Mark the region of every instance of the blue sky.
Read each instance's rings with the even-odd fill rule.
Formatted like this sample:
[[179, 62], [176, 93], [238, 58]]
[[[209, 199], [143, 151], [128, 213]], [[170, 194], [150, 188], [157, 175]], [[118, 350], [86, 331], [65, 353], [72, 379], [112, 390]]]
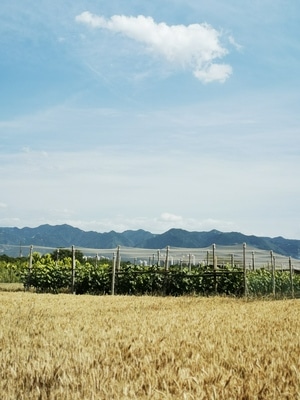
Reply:
[[0, 204], [0, 226], [34, 227], [44, 223], [55, 224], [67, 223], [85, 230], [105, 231], [143, 228], [157, 234], [172, 227], [201, 231], [216, 229], [265, 236], [282, 236], [300, 239], [299, 197], [300, 129], [300, 6], [298, 1], [268, 0], [212, 0], [208, 2], [196, 0], [125, 1], [116, 0], [106, 1], [2, 0], [0, 12], [0, 164], [1, 181]]

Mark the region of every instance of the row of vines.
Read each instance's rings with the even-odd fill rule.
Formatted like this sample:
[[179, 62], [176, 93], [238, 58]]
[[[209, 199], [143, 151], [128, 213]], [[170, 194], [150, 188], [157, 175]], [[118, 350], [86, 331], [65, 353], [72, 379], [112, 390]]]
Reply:
[[[79, 252], [76, 256], [75, 278], [72, 265], [72, 258], [69, 253], [63, 254], [58, 258], [57, 253], [42, 255], [33, 252], [32, 265], [28, 266], [28, 260], [23, 258], [15, 259], [4, 257], [0, 258], [0, 282], [21, 282], [25, 289], [51, 293], [70, 292], [78, 294], [92, 294], [103, 295], [112, 293], [113, 266], [111, 260], [85, 260]], [[244, 280], [241, 269], [227, 265], [216, 271], [206, 266], [195, 266], [191, 268], [184, 268], [174, 265], [167, 271], [157, 265], [151, 266], [140, 266], [122, 262], [119, 270], [116, 274], [114, 285], [114, 294], [145, 295], [171, 295], [176, 296], [192, 294], [201, 295], [211, 295], [216, 294], [240, 296], [244, 294]], [[300, 275], [294, 274], [292, 280], [289, 272], [275, 270], [275, 278], [269, 269], [258, 269], [253, 271], [247, 271], [247, 294], [251, 296], [265, 296], [274, 293], [274, 288], [277, 297], [294, 296], [300, 296]]]

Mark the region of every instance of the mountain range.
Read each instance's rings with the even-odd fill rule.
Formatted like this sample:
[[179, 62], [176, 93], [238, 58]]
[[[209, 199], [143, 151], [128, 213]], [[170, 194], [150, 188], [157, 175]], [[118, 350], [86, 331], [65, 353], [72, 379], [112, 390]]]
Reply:
[[118, 246], [152, 249], [162, 249], [167, 246], [189, 248], [203, 248], [211, 246], [212, 244], [221, 245], [233, 245], [245, 243], [256, 248], [264, 250], [271, 250], [279, 254], [290, 257], [300, 259], [300, 240], [288, 239], [281, 237], [269, 238], [271, 237], [260, 237], [252, 235], [248, 236], [237, 232], [221, 232], [217, 230], [212, 230], [208, 232], [192, 232], [181, 229], [171, 229], [164, 233], [160, 234], [154, 234], [148, 231], [142, 230], [127, 230], [121, 233], [113, 231], [104, 233], [100, 233], [93, 231], [84, 231], [78, 228], [66, 224], [53, 226], [46, 224], [35, 228], [23, 227], [25, 228], [7, 227], [0, 228], [0, 254], [6, 253], [10, 245], [19, 246], [28, 246], [33, 245], [37, 246], [55, 248], [75, 246], [83, 248], [104, 249], [112, 249]]

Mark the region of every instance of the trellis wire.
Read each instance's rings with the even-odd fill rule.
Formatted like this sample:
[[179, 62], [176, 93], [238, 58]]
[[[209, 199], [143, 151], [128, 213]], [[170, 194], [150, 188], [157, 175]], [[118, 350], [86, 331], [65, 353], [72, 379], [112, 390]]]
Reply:
[[[114, 252], [116, 254], [118, 247], [120, 250], [120, 259], [117, 263], [121, 261], [128, 261], [134, 264], [149, 265], [158, 264], [164, 266], [167, 257], [169, 265], [181, 264], [185, 266], [212, 265], [217, 261], [217, 265], [232, 265], [243, 268], [243, 244], [228, 246], [211, 244], [211, 246], [200, 248], [191, 248], [173, 247], [169, 246], [159, 249], [150, 249], [118, 246], [117, 248], [89, 248], [76, 246], [76, 250], [82, 252], [85, 257], [98, 259], [105, 258], [112, 260]], [[276, 270], [289, 270], [289, 257], [273, 252], [271, 257], [270, 251], [256, 248], [248, 245], [245, 252], [245, 268], [250, 269], [265, 268], [271, 270], [273, 261]], [[31, 246], [34, 252], [42, 254], [51, 253], [59, 249], [63, 249], [72, 250], [72, 247], [49, 247], [34, 245], [22, 245], [22, 249], [17, 245], [10, 245], [0, 244], [0, 254], [4, 254], [16, 257], [20, 256], [29, 257]], [[300, 271], [300, 259], [291, 258], [293, 268]]]

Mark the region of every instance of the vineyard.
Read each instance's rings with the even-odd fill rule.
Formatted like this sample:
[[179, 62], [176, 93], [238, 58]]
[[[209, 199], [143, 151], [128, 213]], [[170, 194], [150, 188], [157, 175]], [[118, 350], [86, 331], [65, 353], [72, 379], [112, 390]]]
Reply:
[[174, 296], [189, 295], [214, 295], [253, 296], [300, 297], [300, 261], [269, 252], [248, 247], [244, 246], [217, 247], [213, 244], [210, 248], [202, 249], [165, 248], [160, 250], [129, 248], [105, 249], [99, 250], [78, 248], [64, 249], [34, 248], [30, 246], [27, 250], [28, 256], [13, 258], [6, 256], [0, 256], [0, 282], [14, 283], [19, 282], [28, 290], [33, 290], [37, 292], [91, 294], [104, 295], [108, 294], [131, 295], [170, 295]]

